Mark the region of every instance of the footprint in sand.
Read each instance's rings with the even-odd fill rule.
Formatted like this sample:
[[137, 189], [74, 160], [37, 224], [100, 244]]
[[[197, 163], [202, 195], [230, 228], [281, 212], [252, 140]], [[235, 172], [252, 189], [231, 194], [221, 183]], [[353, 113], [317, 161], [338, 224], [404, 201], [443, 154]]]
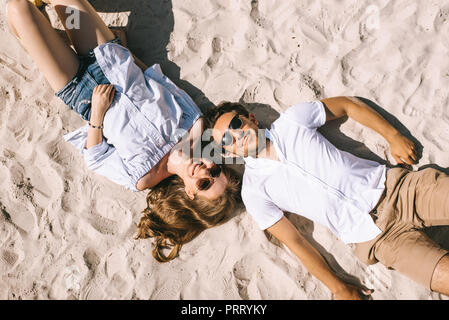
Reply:
[[[447, 35], [449, 31], [449, 6], [443, 6], [445, 7], [441, 7], [439, 11], [436, 15], [434, 22], [435, 29], [442, 34], [446, 34]], [[447, 44], [448, 40], [447, 37], [446, 37], [445, 41]]]
[[311, 90], [314, 94], [316, 99], [320, 99], [323, 94], [324, 89], [323, 88], [318, 82], [309, 75], [305, 74], [303, 74], [301, 83]]
[[448, 125], [443, 122], [440, 123], [436, 121], [435, 122], [428, 126], [426, 125], [424, 131], [423, 129], [423, 134], [426, 139], [431, 142], [431, 144], [436, 146], [440, 151], [446, 151], [446, 147], [449, 143], [449, 125]]
[[416, 18], [416, 23], [423, 32], [433, 32], [436, 25], [435, 21], [441, 11], [441, 5], [440, 1], [427, 1], [424, 3], [419, 3], [418, 8], [416, 12], [417, 17]]
[[4, 249], [0, 251], [0, 274], [5, 274], [12, 271], [15, 267], [19, 264], [21, 256], [17, 253], [13, 251]]
[[189, 49], [196, 53], [200, 52], [204, 44], [204, 40], [200, 37], [189, 37], [189, 38], [187, 41], [187, 45]]
[[22, 244], [22, 239], [20, 234], [17, 230], [11, 223], [7, 223], [8, 220], [10, 220], [10, 215], [0, 201], [0, 275], [6, 274], [12, 271], [16, 266], [20, 264], [24, 257], [24, 253], [21, 248]]
[[5, 206], [2, 210], [12, 223], [18, 227], [21, 230], [29, 234], [36, 230], [37, 226], [37, 220], [34, 207], [28, 202], [15, 202], [8, 205], [5, 202]]
[[118, 298], [127, 299], [131, 298], [131, 294], [130, 290], [132, 289], [130, 282], [124, 278], [128, 278], [125, 273], [121, 276], [119, 273], [115, 273], [105, 290], [108, 295], [108, 296]]
[[129, 210], [125, 209], [120, 203], [111, 199], [101, 199], [95, 202], [95, 209], [89, 217], [89, 221], [96, 230], [103, 234], [111, 234], [113, 235], [126, 233], [130, 227], [132, 223], [132, 215]]
[[371, 265], [366, 268], [367, 275], [364, 282], [367, 287], [374, 289], [379, 292], [389, 292], [389, 288], [391, 288], [391, 277], [392, 275], [387, 268], [379, 264]]
[[51, 165], [52, 161], [47, 157], [49, 156], [37, 153], [34, 161], [32, 162], [35, 164], [32, 169], [26, 170], [26, 174], [29, 178], [28, 182], [32, 189], [31, 196], [33, 200], [33, 204], [37, 207], [44, 209], [54, 200], [60, 199], [60, 197], [63, 192], [63, 182], [61, 177]]
[[22, 64], [18, 62], [14, 59], [4, 54], [0, 54], [0, 64], [6, 67], [6, 69], [13, 73], [13, 74], [17, 75], [21, 78], [27, 82], [28, 82], [32, 81], [25, 76], [26, 72], [30, 69], [27, 68]]
[[84, 261], [87, 267], [91, 272], [95, 272], [95, 271], [97, 268], [101, 261], [101, 259], [93, 248], [89, 248], [84, 252], [83, 257]]
[[83, 300], [101, 300], [106, 298], [106, 295], [103, 289], [99, 286], [93, 282], [91, 282], [85, 287], [83, 287], [82, 292], [80, 295], [80, 299]]
[[233, 271], [236, 281], [237, 288], [240, 296], [243, 300], [252, 299], [271, 299], [275, 298], [288, 299], [307, 299], [305, 292], [299, 285], [295, 285], [295, 279], [293, 279], [278, 265], [264, 254], [259, 254], [255, 253], [244, 257], [234, 265]]
[[257, 0], [252, 0], [251, 3], [251, 7], [250, 16], [253, 21], [259, 26], [263, 28], [269, 27], [270, 25], [269, 21], [262, 17], [260, 13], [259, 6], [259, 1]]
[[222, 55], [223, 47], [223, 41], [221, 38], [217, 37], [215, 37], [212, 41], [212, 54], [210, 58], [208, 59], [207, 64], [210, 68], [214, 68], [215, 66], [219, 61]]
[[105, 260], [105, 267], [106, 275], [110, 280], [110, 281], [105, 290], [108, 295], [117, 298], [131, 298], [131, 291], [135, 277], [130, 273], [128, 266], [128, 261], [127, 252], [129, 248], [131, 241], [128, 241], [121, 247], [115, 250], [108, 255]]
[[5, 283], [1, 281], [0, 282], [0, 299], [3, 300], [7, 300], [8, 298], [9, 290], [9, 286]]
[[115, 250], [112, 252], [106, 257], [105, 266], [106, 276], [111, 277], [118, 272], [119, 272], [126, 269], [126, 264], [127, 260], [126, 255], [126, 251], [122, 248], [118, 248], [120, 249]]

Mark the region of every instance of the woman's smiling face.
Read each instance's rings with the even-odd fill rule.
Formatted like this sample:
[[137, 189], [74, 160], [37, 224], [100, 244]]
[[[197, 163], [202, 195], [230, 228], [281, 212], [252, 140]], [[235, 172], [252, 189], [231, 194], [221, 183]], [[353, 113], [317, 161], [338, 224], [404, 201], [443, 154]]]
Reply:
[[[187, 195], [192, 199], [197, 196], [211, 200], [214, 200], [221, 196], [225, 190], [227, 185], [227, 178], [221, 171], [219, 166], [210, 161], [205, 159], [202, 159], [198, 161], [191, 161], [185, 168], [185, 174], [181, 177], [184, 182]], [[213, 173], [218, 171], [218, 175]]]

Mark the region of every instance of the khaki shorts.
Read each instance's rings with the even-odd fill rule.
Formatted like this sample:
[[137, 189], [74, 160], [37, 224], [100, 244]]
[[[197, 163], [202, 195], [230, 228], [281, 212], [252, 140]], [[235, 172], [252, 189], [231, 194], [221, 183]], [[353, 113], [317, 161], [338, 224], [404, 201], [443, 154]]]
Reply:
[[440, 171], [430, 168], [415, 172], [400, 168], [394, 168], [387, 171], [386, 188], [383, 199], [371, 213], [376, 225], [382, 230], [381, 234], [371, 241], [356, 244], [355, 252], [361, 261], [367, 264], [380, 262], [389, 268], [394, 269], [430, 289], [432, 276], [436, 266], [442, 257], [449, 252], [442, 248], [429, 238], [422, 230], [426, 227], [442, 225], [449, 225], [449, 176]]

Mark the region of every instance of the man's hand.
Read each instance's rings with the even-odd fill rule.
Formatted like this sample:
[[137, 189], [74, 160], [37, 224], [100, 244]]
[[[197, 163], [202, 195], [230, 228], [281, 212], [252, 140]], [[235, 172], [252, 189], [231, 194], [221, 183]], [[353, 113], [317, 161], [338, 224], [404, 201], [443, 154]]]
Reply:
[[371, 299], [371, 295], [374, 291], [375, 290], [365, 288], [350, 284], [347, 284], [343, 289], [336, 292], [335, 291], [335, 296], [337, 300], [367, 300]]
[[413, 142], [399, 133], [397, 133], [389, 139], [390, 149], [392, 155], [398, 164], [407, 164], [411, 165], [417, 163], [418, 158], [415, 146]]
[[414, 143], [399, 133], [395, 128], [373, 109], [360, 99], [355, 97], [336, 97], [324, 99], [321, 101], [325, 104], [326, 118], [326, 122], [344, 116], [348, 116], [354, 120], [372, 129], [380, 134], [389, 142], [392, 155], [398, 164], [407, 164], [411, 165], [417, 163], [418, 158]]
[[97, 118], [103, 118], [106, 112], [110, 106], [113, 100], [115, 92], [114, 86], [110, 84], [102, 84], [95, 87], [93, 91], [91, 103], [92, 113]]

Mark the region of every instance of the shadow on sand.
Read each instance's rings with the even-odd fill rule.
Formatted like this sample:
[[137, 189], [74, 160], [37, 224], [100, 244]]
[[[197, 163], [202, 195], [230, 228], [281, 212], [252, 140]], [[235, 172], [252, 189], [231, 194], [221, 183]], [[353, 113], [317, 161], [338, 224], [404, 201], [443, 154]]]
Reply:
[[187, 81], [180, 79], [180, 67], [168, 59], [167, 53], [167, 46], [170, 41], [170, 36], [174, 27], [174, 18], [172, 4], [172, 0], [152, 0], [140, 1], [118, 0], [113, 1], [97, 0], [90, 0], [91, 3], [98, 12], [129, 12], [128, 24], [125, 26], [129, 49], [147, 65], [150, 66], [156, 63], [160, 64], [164, 74], [182, 89], [188, 93], [200, 108], [203, 112], [214, 105], [204, 94], [202, 91]]

